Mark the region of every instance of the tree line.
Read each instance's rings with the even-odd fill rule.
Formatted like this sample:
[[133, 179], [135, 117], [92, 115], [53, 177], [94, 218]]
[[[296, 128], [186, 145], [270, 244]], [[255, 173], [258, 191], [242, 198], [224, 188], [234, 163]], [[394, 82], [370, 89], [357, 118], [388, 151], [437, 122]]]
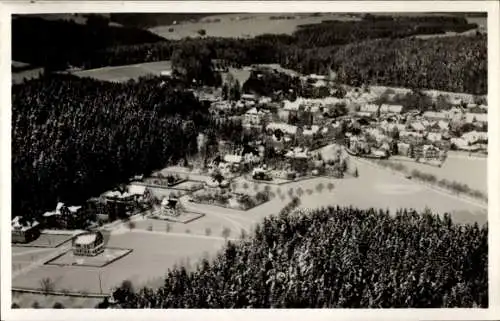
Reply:
[[[118, 288], [113, 295], [120, 308], [415, 308], [488, 307], [488, 226], [454, 224], [447, 213], [442, 217], [425, 210], [421, 213], [411, 209], [401, 209], [393, 216], [384, 210], [330, 207], [306, 212], [285, 213], [265, 219], [263, 223], [257, 226], [252, 236], [237, 243], [229, 242], [223, 251], [211, 262], [205, 259], [192, 270], [188, 271], [184, 265], [169, 269], [163, 286], [158, 289], [141, 288], [136, 291], [130, 286]], [[110, 306], [106, 301], [100, 308]]]

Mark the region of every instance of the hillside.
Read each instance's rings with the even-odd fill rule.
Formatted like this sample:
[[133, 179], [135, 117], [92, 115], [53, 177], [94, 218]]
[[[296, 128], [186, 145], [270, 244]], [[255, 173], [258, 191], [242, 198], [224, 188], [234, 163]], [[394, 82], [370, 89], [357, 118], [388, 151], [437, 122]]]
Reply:
[[162, 40], [162, 38], [144, 30], [109, 25], [109, 20], [102, 16], [96, 15], [85, 18], [85, 23], [78, 17], [77, 21], [66, 19], [49, 19], [37, 16], [24, 15], [22, 16], [14, 16], [12, 20], [12, 59], [28, 63], [35, 66], [45, 66], [56, 69], [65, 69], [68, 64], [79, 66], [81, 61], [89, 57], [96, 50], [119, 45], [143, 43], [150, 43]]
[[294, 214], [281, 213], [279, 217], [271, 217], [258, 226], [252, 236], [237, 244], [229, 243], [212, 263], [204, 259], [194, 271], [189, 271], [183, 266], [169, 270], [163, 287], [157, 290], [144, 288], [134, 292], [128, 283], [113, 294], [122, 308], [432, 308], [455, 307], [486, 307], [488, 303], [487, 294], [488, 227], [453, 225], [448, 215], [443, 219], [429, 213], [418, 213], [412, 210], [400, 210], [394, 218], [384, 211], [331, 207], [306, 213]]

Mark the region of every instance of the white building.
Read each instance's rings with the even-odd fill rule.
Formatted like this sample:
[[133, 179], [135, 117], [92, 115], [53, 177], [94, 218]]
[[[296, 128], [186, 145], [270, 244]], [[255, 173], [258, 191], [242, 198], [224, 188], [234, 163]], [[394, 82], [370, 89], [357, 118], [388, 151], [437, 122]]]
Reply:
[[380, 108], [380, 112], [383, 113], [392, 113], [399, 114], [402, 112], [403, 108], [403, 106], [401, 105], [394, 105], [382, 104]]

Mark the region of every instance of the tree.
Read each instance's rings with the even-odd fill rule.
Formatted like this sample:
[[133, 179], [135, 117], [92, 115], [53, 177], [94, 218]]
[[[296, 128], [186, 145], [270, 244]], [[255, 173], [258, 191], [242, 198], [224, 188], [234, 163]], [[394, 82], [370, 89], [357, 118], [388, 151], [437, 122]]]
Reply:
[[216, 171], [212, 174], [212, 178], [220, 184], [224, 179], [224, 176], [219, 172], [221, 171]]
[[231, 229], [226, 227], [223, 227], [222, 233], [222, 237], [226, 240], [228, 239], [231, 233]]
[[65, 308], [64, 305], [63, 306], [60, 302], [56, 302], [53, 306], [53, 309], [63, 309]]
[[20, 309], [20, 308], [19, 304], [18, 304], [14, 302], [13, 304], [12, 302], [11, 308], [14, 309]]
[[206, 30], [204, 29], [200, 29], [199, 31], [198, 29], [198, 34], [201, 36], [205, 36], [206, 34]]
[[330, 193], [334, 188], [334, 184], [330, 182], [327, 184], [328, 191], [329, 189]]
[[236, 79], [230, 88], [229, 99], [232, 101], [236, 101], [240, 100], [241, 94], [241, 86], [238, 80]]
[[206, 229], [205, 227], [205, 234], [206, 236], [210, 236], [212, 232], [212, 230], [211, 229], [207, 227]]
[[316, 190], [319, 192], [317, 193], [322, 193], [322, 192], [324, 188], [324, 184], [322, 183], [320, 183], [316, 185]]
[[358, 177], [359, 176], [358, 169], [356, 166], [354, 173], [354, 177]]
[[244, 182], [242, 186], [244, 190], [248, 190], [249, 186], [250, 185], [246, 182]]
[[298, 187], [296, 192], [297, 196], [302, 197], [302, 196], [304, 193], [303, 189], [300, 187]]
[[171, 231], [172, 227], [170, 223], [167, 223], [165, 229], [168, 234], [170, 231]]
[[40, 305], [38, 301], [34, 301], [31, 307], [34, 309], [39, 309], [40, 307]]
[[136, 223], [133, 221], [129, 221], [128, 220], [127, 225], [130, 231], [133, 231], [131, 230], [136, 228]]
[[47, 277], [40, 279], [40, 287], [42, 292], [46, 295], [55, 290], [54, 289], [55, 285], [52, 279], [48, 277]]

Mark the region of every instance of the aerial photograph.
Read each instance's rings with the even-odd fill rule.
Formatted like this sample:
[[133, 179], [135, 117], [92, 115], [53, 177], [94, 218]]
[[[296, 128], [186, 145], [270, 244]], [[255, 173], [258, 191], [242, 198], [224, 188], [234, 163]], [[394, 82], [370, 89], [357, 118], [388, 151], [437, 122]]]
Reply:
[[116, 13], [12, 14], [11, 19], [11, 272], [11, 309], [92, 309], [385, 308], [488, 308], [488, 36], [486, 12], [413, 12], [187, 13]]

